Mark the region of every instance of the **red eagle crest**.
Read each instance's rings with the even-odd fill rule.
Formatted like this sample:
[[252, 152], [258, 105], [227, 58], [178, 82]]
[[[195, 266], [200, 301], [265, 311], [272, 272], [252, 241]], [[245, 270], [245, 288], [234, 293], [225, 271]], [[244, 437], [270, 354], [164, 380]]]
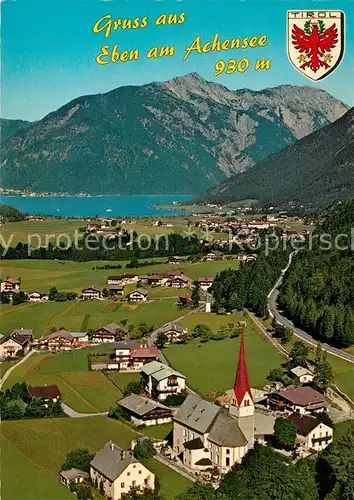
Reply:
[[315, 73], [321, 68], [319, 67], [329, 68], [333, 57], [329, 54], [334, 47], [338, 44], [338, 31], [335, 23], [330, 27], [326, 29], [323, 21], [314, 22], [308, 21], [304, 25], [304, 30], [300, 29], [296, 24], [293, 25], [292, 32], [292, 43], [294, 46], [301, 54], [298, 59], [303, 64], [299, 67], [303, 69], [309, 68]]

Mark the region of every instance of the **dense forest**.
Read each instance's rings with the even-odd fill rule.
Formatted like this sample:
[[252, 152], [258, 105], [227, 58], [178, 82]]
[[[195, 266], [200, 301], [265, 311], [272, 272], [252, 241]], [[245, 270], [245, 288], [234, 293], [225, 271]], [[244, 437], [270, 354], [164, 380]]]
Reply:
[[16, 222], [21, 221], [25, 219], [25, 217], [20, 211], [13, 207], [9, 205], [5, 204], [0, 204], [0, 221], [5, 222]]
[[269, 292], [274, 285], [282, 270], [286, 265], [290, 250], [284, 250], [281, 248], [271, 252], [267, 256], [264, 250], [260, 252], [256, 261], [250, 262], [243, 264], [236, 270], [227, 269], [221, 272], [216, 276], [211, 289], [215, 298], [213, 306], [216, 311], [223, 307], [227, 311], [235, 310], [240, 310], [245, 307], [251, 310], [259, 316], [264, 316], [267, 312], [267, 297]]
[[299, 326], [320, 340], [339, 346], [348, 346], [354, 344], [354, 258], [353, 249], [354, 205], [354, 201], [332, 206], [324, 215], [311, 240], [313, 245], [301, 250], [295, 257], [291, 266], [285, 275], [279, 298], [279, 305], [290, 318]]

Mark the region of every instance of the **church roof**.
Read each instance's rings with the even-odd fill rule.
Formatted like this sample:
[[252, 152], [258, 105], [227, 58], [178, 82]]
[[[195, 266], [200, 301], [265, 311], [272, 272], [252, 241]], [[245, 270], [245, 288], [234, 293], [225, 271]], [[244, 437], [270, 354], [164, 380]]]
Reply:
[[244, 337], [245, 336], [241, 335], [241, 340], [240, 347], [238, 364], [234, 388], [235, 397], [238, 404], [240, 406], [244, 398], [247, 393], [253, 399], [249, 383], [246, 363], [244, 341]]
[[238, 447], [245, 446], [248, 442], [241, 430], [236, 419], [221, 410], [220, 411], [215, 421], [212, 426], [210, 433], [208, 436], [208, 440], [220, 446], [225, 447]]
[[220, 410], [220, 407], [204, 400], [193, 394], [189, 394], [181, 406], [177, 411], [174, 417], [175, 421], [192, 429], [200, 433], [206, 433], [210, 428], [215, 418]]

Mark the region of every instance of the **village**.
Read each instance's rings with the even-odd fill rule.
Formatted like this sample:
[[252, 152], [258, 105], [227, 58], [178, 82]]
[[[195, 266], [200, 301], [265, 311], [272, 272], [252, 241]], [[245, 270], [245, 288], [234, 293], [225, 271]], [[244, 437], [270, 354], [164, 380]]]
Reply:
[[[58, 471], [61, 483], [75, 492], [80, 485], [96, 489], [103, 497], [118, 500], [130, 491], [154, 490], [156, 477], [143, 461], [139, 461], [134, 450], [142, 446], [150, 449], [150, 453], [178, 473], [192, 479], [217, 486], [223, 476], [257, 444], [274, 446], [286, 456], [296, 459], [311, 456], [326, 448], [334, 439], [330, 405], [324, 394], [313, 388], [312, 384], [315, 374], [311, 367], [295, 366], [287, 371], [290, 382], [286, 386], [274, 380], [261, 388], [252, 388], [249, 383], [247, 364], [247, 341], [244, 334], [247, 322], [240, 319], [234, 327], [236, 337], [240, 340], [238, 357], [234, 351], [235, 366], [234, 386], [210, 400], [204, 397], [191, 388], [186, 375], [170, 366], [164, 355], [165, 349], [170, 345], [183, 346], [193, 332], [173, 321], [165, 324], [139, 339], [133, 340], [126, 324], [110, 323], [88, 331], [73, 332], [63, 328], [40, 337], [27, 325], [13, 329], [8, 338], [1, 339], [0, 352], [1, 359], [24, 359], [33, 354], [47, 352], [59, 357], [66, 353], [87, 352], [88, 371], [104, 373], [137, 374], [134, 384], [128, 384], [128, 393], [116, 402], [109, 415], [138, 429], [172, 425], [171, 433], [162, 440], [151, 439], [147, 436], [134, 439], [128, 449], [123, 448], [113, 441], [108, 441], [93, 457], [87, 470], [72, 468]], [[101, 288], [90, 286], [82, 289], [81, 301], [95, 302], [118, 296], [128, 303], [141, 304], [148, 302], [150, 289], [167, 287], [179, 289], [198, 290], [198, 309], [211, 316], [211, 295], [208, 291], [213, 283], [213, 276], [206, 276], [193, 280], [177, 270], [164, 274], [133, 275], [135, 274], [108, 275], [106, 279], [108, 294], [103, 294]], [[58, 385], [28, 386], [28, 393], [24, 398], [29, 409], [35, 403], [59, 412], [57, 404], [61, 404], [63, 415], [73, 415], [65, 400]], [[18, 293], [23, 283], [7, 277], [0, 285], [3, 293]], [[283, 423], [294, 431], [293, 442], [290, 446], [279, 438]], [[190, 293], [178, 296], [186, 314], [194, 314]], [[33, 292], [27, 295], [28, 302], [49, 302], [49, 297], [39, 297]], [[169, 258], [170, 265], [181, 265], [181, 257]], [[105, 354], [91, 352], [95, 346], [105, 346]], [[211, 261], [221, 258], [221, 253], [214, 252], [207, 256]], [[135, 287], [125, 295], [125, 287]]]

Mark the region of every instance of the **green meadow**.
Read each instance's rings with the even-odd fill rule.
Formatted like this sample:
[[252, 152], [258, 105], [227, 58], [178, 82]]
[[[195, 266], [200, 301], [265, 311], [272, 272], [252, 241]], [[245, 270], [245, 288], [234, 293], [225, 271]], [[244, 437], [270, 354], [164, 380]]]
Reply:
[[[2, 499], [25, 498], [29, 500], [41, 499], [65, 500], [73, 497], [67, 491], [58, 481], [58, 474], [68, 452], [75, 448], [86, 448], [93, 453], [103, 447], [105, 443], [111, 440], [126, 449], [130, 448], [131, 442], [138, 434], [128, 426], [102, 416], [79, 419], [62, 418], [39, 420], [8, 421], [2, 423], [2, 480], [3, 484]], [[161, 487], [161, 493], [166, 500], [171, 500], [178, 494], [182, 493], [190, 485], [189, 481], [154, 459], [149, 459], [145, 465], [158, 477]]]
[[[191, 387], [204, 395], [217, 391], [224, 391], [233, 387], [237, 366], [240, 342], [240, 338], [202, 343], [197, 339], [181, 345], [171, 345], [164, 349], [164, 354], [173, 367], [178, 370], [186, 376]], [[252, 387], [261, 388], [267, 383], [266, 378], [271, 369], [280, 366], [284, 359], [266, 339], [252, 327], [249, 322], [245, 330], [245, 343], [247, 364], [250, 383]], [[232, 322], [245, 319], [242, 314], [218, 315], [211, 313], [200, 313], [187, 317], [179, 323], [190, 330], [199, 323], [208, 324], [213, 331], [217, 331], [222, 325]]]
[[155, 259], [161, 261], [161, 264], [156, 264], [149, 266], [145, 266], [135, 269], [96, 269], [96, 266], [101, 267], [107, 264], [112, 265], [125, 265], [127, 261], [114, 262], [110, 261], [79, 262], [67, 261], [43, 260], [2, 260], [2, 268], [1, 277], [9, 276], [15, 279], [21, 278], [22, 288], [25, 291], [37, 290], [41, 292], [48, 292], [51, 287], [56, 286], [59, 290], [70, 291], [80, 293], [82, 288], [92, 284], [103, 287], [105, 286], [109, 275], [119, 275], [125, 273], [134, 273], [138, 275], [153, 273], [165, 273], [176, 269], [180, 270], [193, 279], [197, 279], [201, 276], [214, 276], [223, 269], [238, 267], [238, 261], [234, 260], [222, 260], [211, 262], [183, 263], [177, 266], [167, 264], [167, 259]]

